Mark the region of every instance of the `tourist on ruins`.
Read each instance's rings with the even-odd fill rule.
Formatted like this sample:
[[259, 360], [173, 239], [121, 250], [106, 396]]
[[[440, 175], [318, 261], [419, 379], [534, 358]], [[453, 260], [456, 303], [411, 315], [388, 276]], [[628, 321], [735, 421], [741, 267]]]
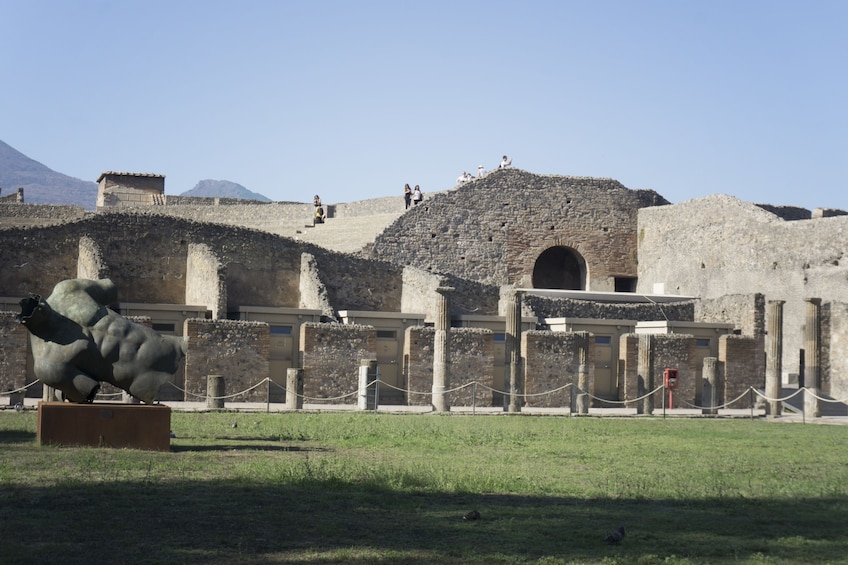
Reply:
[[314, 220], [314, 224], [323, 224], [324, 222], [324, 211], [322, 206], [320, 206], [320, 202], [319, 200], [319, 204], [316, 208]]
[[499, 167], [501, 169], [507, 168], [511, 166], [512, 160], [510, 159], [505, 155], [504, 155]]
[[423, 201], [423, 194], [419, 187], [419, 185], [416, 185], [414, 189], [412, 198], [413, 200], [414, 205], [418, 205], [418, 204], [422, 199]]
[[465, 171], [457, 178], [456, 184], [459, 185], [469, 181], [473, 179], [472, 175]]
[[484, 169], [483, 165], [479, 165], [478, 168], [477, 174], [477, 178], [481, 178], [486, 174], [486, 170]]
[[405, 203], [405, 209], [408, 209], [410, 207], [412, 195], [412, 190], [407, 182], [404, 187], [404, 191], [403, 191]]
[[315, 207], [317, 207], [321, 206], [321, 201], [320, 196], [316, 194], [313, 199], [313, 203]]

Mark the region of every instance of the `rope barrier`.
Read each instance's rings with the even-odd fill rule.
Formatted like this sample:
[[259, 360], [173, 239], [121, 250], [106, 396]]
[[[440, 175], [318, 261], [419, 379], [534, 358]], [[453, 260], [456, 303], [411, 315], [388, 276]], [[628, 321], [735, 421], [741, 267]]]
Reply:
[[[785, 402], [804, 392], [808, 393], [821, 402], [841, 404], [848, 403], [848, 398], [842, 399], [831, 399], [823, 397], [807, 387], [802, 387], [785, 397], [773, 398], [767, 396], [754, 387], [749, 387], [737, 397], [720, 405], [712, 406], [700, 406], [681, 399], [681, 403], [692, 409], [713, 410], [728, 408], [743, 398], [747, 394], [752, 393], [768, 402]], [[638, 402], [664, 389], [664, 385], [660, 385], [656, 389], [636, 398], [624, 400], [612, 400], [598, 397], [579, 388], [571, 382], [560, 387], [547, 391], [536, 393], [522, 393], [518, 395], [523, 399], [539, 397], [556, 393], [573, 386], [579, 394], [585, 394], [590, 398], [597, 401], [610, 404], [623, 405]], [[231, 399], [245, 394], [267, 383], [287, 392], [285, 387], [266, 377], [257, 383], [241, 391], [232, 394], [221, 396], [210, 396], [202, 394], [197, 394], [182, 388], [171, 382], [166, 383], [185, 395], [197, 398], [221, 400]], [[380, 380], [374, 380], [366, 384], [366, 388], [377, 384], [409, 395], [432, 396], [433, 392], [421, 392], [396, 386]], [[480, 382], [472, 381], [444, 391], [446, 393], [454, 393], [462, 390], [470, 386], [476, 386], [492, 392], [508, 396], [510, 392], [497, 389]], [[298, 397], [311, 402], [323, 402], [343, 400], [357, 395], [361, 391], [358, 390], [332, 397], [314, 397], [298, 394]], [[0, 392], [0, 396], [6, 396], [26, 391], [40, 381], [37, 380], [17, 389]], [[123, 395], [122, 391], [117, 393], [102, 393], [97, 396], [113, 397]]]
[[221, 396], [212, 396], [196, 394], [181, 388], [175, 384], [170, 382], [168, 384], [179, 391], [187, 395], [199, 398], [220, 400], [223, 399], [233, 398], [237, 396], [245, 394], [255, 389], [269, 381], [270, 379], [266, 377], [266, 378], [254, 385], [242, 391], [233, 394]]
[[17, 389], [3, 392], [0, 392], [0, 396], [10, 395], [25, 391], [39, 382], [40, 381], [36, 380], [25, 386]]

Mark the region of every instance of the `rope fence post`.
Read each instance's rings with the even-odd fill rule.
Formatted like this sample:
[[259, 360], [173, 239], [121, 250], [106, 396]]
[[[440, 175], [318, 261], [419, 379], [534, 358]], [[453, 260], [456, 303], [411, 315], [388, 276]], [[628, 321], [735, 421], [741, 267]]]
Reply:
[[362, 359], [359, 370], [358, 409], [361, 410], [376, 410], [376, 393], [378, 381], [377, 365], [377, 361], [372, 359]]
[[225, 401], [223, 397], [225, 396], [225, 386], [224, 377], [221, 375], [207, 375], [207, 408], [212, 410], [219, 409], [223, 409], [225, 405]]
[[286, 395], [286, 408], [292, 410], [299, 410], [303, 408], [303, 369], [297, 368], [287, 368]]

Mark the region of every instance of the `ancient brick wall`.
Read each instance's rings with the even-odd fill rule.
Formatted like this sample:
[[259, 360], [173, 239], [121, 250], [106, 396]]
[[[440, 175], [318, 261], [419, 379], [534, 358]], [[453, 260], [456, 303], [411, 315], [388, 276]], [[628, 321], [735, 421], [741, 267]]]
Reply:
[[[268, 324], [259, 322], [190, 319], [185, 322], [184, 330], [188, 346], [185, 363], [185, 401], [203, 401], [206, 395], [208, 375], [223, 375], [227, 395], [245, 390], [269, 377], [270, 329]], [[256, 402], [267, 400], [268, 387], [261, 386], [227, 401], [236, 402]]]
[[724, 195], [716, 195], [675, 205], [640, 209], [639, 214], [639, 292], [650, 292], [655, 283], [663, 283], [667, 292], [717, 299], [727, 295], [763, 295], [765, 300], [784, 300], [784, 382], [798, 369], [803, 344], [802, 331], [805, 321], [804, 298], [817, 297], [825, 301], [848, 302], [848, 286], [843, 283], [848, 277], [848, 262], [844, 257], [848, 239], [848, 216], [826, 217], [808, 220], [786, 221], [758, 206]]
[[[16, 321], [16, 313], [12, 312], [0, 311], [0, 393], [21, 388], [27, 383], [27, 343], [29, 335], [25, 327]], [[8, 404], [9, 396], [0, 396], [0, 403]]]
[[377, 330], [371, 326], [361, 325], [323, 324], [308, 322], [301, 325], [300, 340], [304, 386], [305, 403], [325, 402], [332, 404], [356, 404], [359, 381], [359, 368], [363, 359], [377, 360]]
[[[450, 333], [449, 382], [446, 388], [453, 391], [448, 393], [448, 405], [453, 406], [493, 406], [494, 370], [494, 348], [493, 331], [475, 328], [451, 328]], [[406, 331], [404, 352], [408, 389], [421, 394], [408, 394], [408, 404], [426, 406], [432, 404], [432, 396], [435, 328], [419, 327], [408, 327]], [[469, 385], [474, 381], [479, 384], [475, 388]]]
[[759, 293], [752, 294], [736, 294], [698, 300], [695, 305], [695, 322], [728, 323], [734, 325], [734, 330], [738, 330], [741, 335], [756, 336], [765, 336], [765, 296]]
[[[579, 360], [577, 334], [571, 332], [525, 331], [522, 335], [521, 347], [524, 369], [524, 406], [535, 407], [558, 408], [571, 406], [578, 384]], [[594, 393], [594, 343], [590, 340], [587, 365], [590, 395]]]
[[462, 185], [451, 191], [438, 194], [412, 209], [378, 236], [371, 251], [374, 257], [439, 273], [449, 273], [460, 277], [497, 285], [532, 286], [533, 263], [543, 251], [555, 246], [565, 246], [575, 249], [585, 260], [588, 273], [587, 289], [613, 290], [613, 276], [636, 276], [636, 212], [640, 206], [667, 203], [664, 199], [649, 191], [631, 191], [612, 179], [602, 179], [537, 175], [516, 169], [494, 171], [485, 177]]
[[628, 408], [636, 408], [637, 406], [635, 399], [639, 398], [639, 380], [638, 375], [639, 361], [638, 348], [639, 336], [634, 333], [622, 335], [619, 339], [619, 355], [618, 374], [619, 400], [627, 401], [624, 406]]
[[848, 357], [845, 353], [848, 349], [848, 304], [840, 302], [832, 302], [822, 304], [822, 349], [830, 354], [821, 356], [820, 361], [822, 368], [822, 392], [842, 401], [848, 398], [848, 378], [832, 378], [836, 375], [848, 375]]
[[[25, 296], [27, 292], [37, 292], [46, 296], [59, 281], [78, 277], [80, 241], [85, 241], [83, 261], [88, 271], [107, 273], [119, 288], [119, 299], [126, 302], [181, 304], [189, 297], [204, 298], [204, 304], [215, 299], [214, 294], [225, 290], [227, 308], [242, 305], [300, 308], [300, 284], [302, 253], [307, 252], [313, 255], [330, 304], [337, 309], [398, 311], [402, 289], [402, 269], [385, 263], [332, 252], [318, 247], [262, 232], [212, 224], [202, 224], [150, 214], [126, 214], [108, 213], [53, 227], [20, 227], [0, 229], [0, 265], [9, 266], [0, 270], [0, 296]], [[189, 273], [189, 247], [194, 244], [204, 244], [202, 257], [193, 253], [194, 267]], [[209, 269], [216, 264], [222, 265], [217, 279]], [[198, 287], [205, 281], [220, 288], [205, 290]], [[187, 289], [188, 279], [195, 285]]]
[[563, 317], [593, 319], [607, 319], [648, 321], [659, 320], [682, 321], [692, 321], [695, 310], [695, 301], [691, 300], [667, 303], [633, 303], [633, 304], [571, 299], [558, 299], [529, 295], [524, 295], [523, 300], [524, 304], [533, 314], [540, 318], [554, 318]]
[[[702, 383], [698, 376], [695, 353], [695, 336], [684, 334], [653, 334], [652, 363], [653, 389], [662, 386], [664, 382], [664, 371], [669, 368], [678, 370], [678, 387], [674, 393], [674, 407], [679, 408], [686, 408], [690, 405], [698, 406], [701, 399]], [[624, 395], [623, 400], [632, 401], [639, 397], [639, 334], [627, 334], [621, 337], [619, 353], [620, 363], [620, 386]], [[667, 391], [661, 390], [654, 394], [654, 408], [660, 410], [665, 400], [665, 407], [670, 406]], [[636, 402], [628, 402], [627, 407], [636, 408]]]
[[22, 203], [17, 201], [18, 195], [13, 194], [5, 197], [0, 201], [0, 226], [4, 227], [17, 226], [43, 226], [83, 219], [87, 214], [83, 207], [70, 205], [45, 205]]
[[322, 324], [307, 322], [301, 326], [300, 337], [301, 366], [303, 370], [303, 393], [305, 403], [324, 402], [330, 404], [356, 404], [359, 385], [359, 369], [363, 359], [377, 360], [377, 331], [374, 327], [357, 324]]
[[743, 395], [728, 408], [750, 408], [752, 399], [751, 394], [742, 394], [751, 387], [762, 389], [765, 385], [765, 364], [764, 341], [762, 337], [758, 337], [731, 335], [722, 335], [719, 339], [719, 368], [723, 373], [724, 395], [724, 404], [733, 401]]

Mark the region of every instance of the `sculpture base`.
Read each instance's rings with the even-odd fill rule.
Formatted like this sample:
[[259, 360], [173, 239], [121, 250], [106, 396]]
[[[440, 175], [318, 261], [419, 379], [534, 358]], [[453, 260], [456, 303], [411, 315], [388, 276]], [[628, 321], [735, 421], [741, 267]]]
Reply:
[[38, 403], [37, 439], [40, 445], [49, 444], [71, 446], [85, 446], [166, 451], [170, 450], [170, 422], [171, 408], [160, 405], [137, 405], [114, 403], [75, 404], [60, 402], [42, 402]]

